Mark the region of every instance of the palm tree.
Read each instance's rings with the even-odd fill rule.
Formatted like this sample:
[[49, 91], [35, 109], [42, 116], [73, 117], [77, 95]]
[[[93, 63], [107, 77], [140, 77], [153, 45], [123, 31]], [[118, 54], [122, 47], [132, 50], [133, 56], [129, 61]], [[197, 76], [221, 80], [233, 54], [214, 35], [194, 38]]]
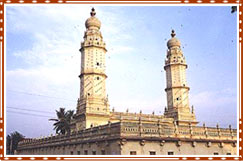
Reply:
[[16, 131], [14, 132], [9, 135], [8, 134], [6, 139], [7, 141], [6, 145], [7, 143], [7, 147], [6, 151], [7, 149], [6, 153], [9, 154], [14, 154], [14, 151], [17, 150], [18, 144], [20, 141], [24, 140], [24, 136], [18, 132]]
[[65, 108], [60, 108], [58, 112], [58, 110], [56, 110], [57, 119], [49, 119], [49, 121], [54, 121], [56, 122], [52, 125], [54, 126], [54, 131], [55, 129], [57, 134], [58, 134], [62, 133], [60, 134], [70, 134], [70, 128], [71, 120], [74, 114], [74, 111], [72, 110], [68, 110], [66, 113]]

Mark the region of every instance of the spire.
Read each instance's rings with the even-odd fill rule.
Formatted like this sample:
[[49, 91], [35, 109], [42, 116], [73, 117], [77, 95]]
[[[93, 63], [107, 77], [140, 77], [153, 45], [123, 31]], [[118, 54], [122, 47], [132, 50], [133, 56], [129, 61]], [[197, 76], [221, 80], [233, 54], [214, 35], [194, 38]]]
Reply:
[[170, 50], [170, 48], [175, 46], [180, 47], [180, 42], [175, 36], [176, 34], [174, 30], [172, 29], [171, 35], [171, 39], [167, 42], [167, 46]]
[[96, 14], [95, 10], [96, 9], [92, 8], [90, 14], [93, 18]]
[[91, 17], [90, 17], [86, 20], [85, 25], [87, 29], [91, 27], [95, 27], [99, 29], [100, 29], [101, 25], [101, 23], [98, 18], [95, 17], [96, 13], [94, 8], [92, 8], [90, 13]]
[[172, 38], [176, 36], [174, 35], [176, 35], [174, 30], [172, 29], [171, 38], [172, 36]]

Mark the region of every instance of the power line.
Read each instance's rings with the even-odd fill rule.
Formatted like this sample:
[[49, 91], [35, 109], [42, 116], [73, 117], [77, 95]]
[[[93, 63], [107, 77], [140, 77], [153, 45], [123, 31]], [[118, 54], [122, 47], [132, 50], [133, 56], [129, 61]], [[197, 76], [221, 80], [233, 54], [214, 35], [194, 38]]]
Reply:
[[41, 115], [33, 114], [21, 112], [19, 112], [7, 110], [7, 114], [9, 111], [9, 113], [13, 113], [26, 115], [33, 116], [43, 117], [47, 117], [50, 118], [54, 116]]
[[8, 91], [16, 93], [26, 94], [27, 95], [31, 95], [43, 97], [51, 98], [56, 99], [60, 99], [70, 101], [74, 102], [72, 101], [77, 101], [75, 100], [71, 100], [63, 98], [58, 97], [54, 97], [45, 95], [32, 93], [20, 91], [8, 90]]
[[49, 113], [53, 114], [53, 112], [43, 111], [39, 110], [35, 110], [23, 108], [19, 108], [15, 107], [7, 106], [7, 108], [15, 109], [19, 110], [30, 111], [44, 113]]

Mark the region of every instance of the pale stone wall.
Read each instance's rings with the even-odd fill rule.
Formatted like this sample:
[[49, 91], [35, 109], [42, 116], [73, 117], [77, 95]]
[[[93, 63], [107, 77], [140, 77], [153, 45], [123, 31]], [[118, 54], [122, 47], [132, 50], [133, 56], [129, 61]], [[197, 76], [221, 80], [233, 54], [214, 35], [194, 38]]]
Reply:
[[80, 144], [70, 145], [66, 145], [55, 147], [41, 147], [30, 149], [26, 149], [20, 150], [16, 153], [22, 155], [66, 155], [120, 155], [120, 146], [114, 141], [112, 141], [108, 143], [104, 141], [105, 142], [97, 143], [92, 143]]
[[169, 152], [173, 152], [174, 155], [214, 155], [214, 153], [218, 153], [220, 155], [235, 155], [237, 154], [237, 150], [236, 146], [233, 145], [233, 143], [224, 143], [223, 147], [220, 146], [220, 143], [216, 142], [217, 143], [211, 143], [210, 147], [209, 145], [208, 147], [208, 142], [186, 142], [182, 141], [178, 143], [178, 141], [166, 141], [166, 142], [162, 144], [158, 141], [145, 141], [144, 145], [141, 145], [141, 141], [130, 141], [128, 140], [121, 148], [121, 154], [124, 155], [130, 155], [131, 152], [134, 151], [136, 152], [136, 155], [150, 155], [150, 152], [155, 152], [156, 155], [168, 155]]
[[145, 140], [143, 144], [141, 144], [141, 140], [139, 141], [128, 140], [122, 145], [118, 144], [118, 138], [116, 141], [106, 142], [107, 141], [96, 143], [90, 143], [71, 145], [67, 145], [55, 147], [50, 147], [40, 148], [18, 151], [17, 155], [18, 154], [25, 155], [58, 155], [56, 154], [65, 155], [131, 155], [131, 152], [136, 152], [136, 155], [151, 155], [150, 152], [155, 152], [156, 155], [167, 155], [171, 152], [173, 152], [173, 155], [215, 155], [216, 152], [219, 155], [237, 155], [237, 149], [234, 143], [224, 143], [222, 147], [219, 142], [209, 142], [204, 141], [196, 142], [187, 141], [189, 142], [183, 141], [165, 141], [163, 144], [159, 141], [153, 141]]

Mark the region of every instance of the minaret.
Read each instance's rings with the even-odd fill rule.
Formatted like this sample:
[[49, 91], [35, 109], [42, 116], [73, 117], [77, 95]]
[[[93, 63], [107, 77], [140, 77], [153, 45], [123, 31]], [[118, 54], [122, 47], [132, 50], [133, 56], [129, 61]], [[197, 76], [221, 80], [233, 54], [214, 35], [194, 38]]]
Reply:
[[173, 29], [172, 31], [171, 36], [172, 37], [167, 43], [168, 50], [167, 51], [167, 55], [164, 68], [166, 72], [166, 88], [165, 90], [167, 94], [167, 107], [165, 110], [165, 114], [164, 112], [165, 117], [174, 118], [178, 125], [186, 125], [190, 124], [194, 125], [197, 124], [194, 112], [193, 110], [190, 110], [189, 103], [189, 96], [188, 98], [190, 88], [187, 86], [186, 77], [186, 71], [187, 65], [181, 49], [180, 46], [181, 45], [179, 40], [175, 37], [175, 33]]
[[107, 51], [103, 39], [102, 35], [100, 31], [101, 23], [96, 17], [96, 13], [93, 7], [90, 14], [92, 16], [85, 21], [86, 30], [83, 36], [84, 40], [81, 44], [81, 50], [80, 48], [81, 56], [81, 64], [80, 85], [80, 97], [78, 101], [77, 108], [76, 121], [77, 121], [76, 125], [76, 129], [78, 130], [92, 127], [108, 123], [110, 111], [109, 110], [108, 98], [106, 94], [106, 84], [105, 84], [107, 76], [106, 77], [105, 70], [106, 65], [105, 62], [105, 55]]

